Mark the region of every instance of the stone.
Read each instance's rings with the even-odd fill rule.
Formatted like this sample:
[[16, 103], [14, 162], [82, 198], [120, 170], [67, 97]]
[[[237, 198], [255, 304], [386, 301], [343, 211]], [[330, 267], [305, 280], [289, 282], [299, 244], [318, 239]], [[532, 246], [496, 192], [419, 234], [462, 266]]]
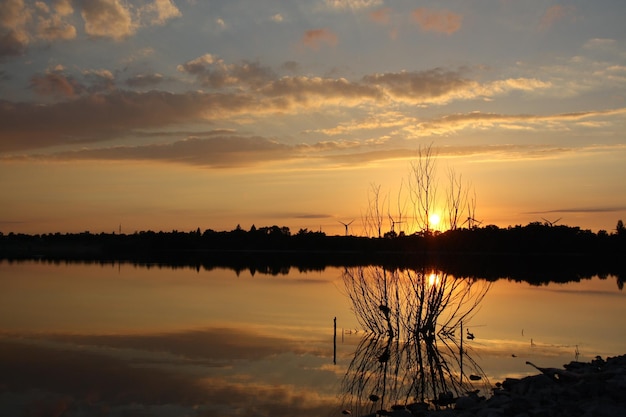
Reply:
[[455, 410], [465, 410], [470, 409], [476, 406], [479, 402], [474, 398], [470, 396], [464, 396], [456, 399], [455, 406]]

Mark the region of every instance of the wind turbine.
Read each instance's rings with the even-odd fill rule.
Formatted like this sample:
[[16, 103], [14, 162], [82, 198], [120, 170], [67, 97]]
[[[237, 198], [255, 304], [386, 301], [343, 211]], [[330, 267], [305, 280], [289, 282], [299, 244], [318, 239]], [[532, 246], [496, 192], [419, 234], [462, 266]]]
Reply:
[[392, 234], [395, 233], [395, 225], [398, 224], [404, 223], [404, 221], [396, 221], [391, 217], [393, 216], [389, 215], [388, 216], [391, 223], [391, 230], [390, 230]]
[[351, 220], [350, 222], [346, 223], [345, 223], [341, 221], [339, 221], [339, 223], [343, 224], [345, 228], [345, 235], [348, 236], [348, 228], [351, 223], [352, 225], [352, 221], [353, 223], [355, 219]]
[[466, 220], [460, 225], [462, 226], [466, 224], [467, 223], [468, 224], [468, 228], [472, 229], [478, 225], [482, 224], [482, 221], [479, 221], [474, 218], [470, 216], [468, 216]]
[[562, 218], [562, 217], [552, 221], [550, 221], [544, 218], [542, 218], [546, 223], [548, 225], [551, 227], [555, 226], [557, 222], [559, 222]]

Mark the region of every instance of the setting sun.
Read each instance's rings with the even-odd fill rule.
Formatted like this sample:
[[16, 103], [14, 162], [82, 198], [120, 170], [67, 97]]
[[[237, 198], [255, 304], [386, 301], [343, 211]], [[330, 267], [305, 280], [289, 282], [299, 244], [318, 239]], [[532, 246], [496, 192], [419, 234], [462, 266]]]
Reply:
[[440, 215], [436, 213], [432, 213], [429, 217], [429, 223], [432, 228], [438, 228], [438, 225], [439, 227], [441, 221], [441, 217]]

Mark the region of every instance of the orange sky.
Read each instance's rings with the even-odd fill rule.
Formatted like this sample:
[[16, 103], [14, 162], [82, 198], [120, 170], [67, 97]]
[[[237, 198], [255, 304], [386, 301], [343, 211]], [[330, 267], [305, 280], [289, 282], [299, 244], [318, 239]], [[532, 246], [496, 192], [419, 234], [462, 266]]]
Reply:
[[452, 167], [476, 190], [476, 219], [503, 227], [546, 219], [581, 228], [613, 230], [618, 219], [626, 219], [626, 187], [623, 164], [626, 159], [626, 34], [621, 20], [626, 4], [608, 0], [587, 4], [501, 1], [490, 4], [474, 1], [444, 6], [437, 1], [327, 0], [280, 3], [263, 0], [240, 7], [234, 2], [219, 2], [90, 0], [85, 2], [10, 0], [0, 4], [0, 231], [33, 233], [94, 231], [187, 230], [277, 225], [343, 234], [342, 222], [354, 220], [351, 233], [365, 234], [362, 218], [368, 207], [368, 190], [376, 183], [388, 202], [394, 202], [418, 148], [432, 145], [438, 154], [439, 196], [444, 199], [447, 168]]

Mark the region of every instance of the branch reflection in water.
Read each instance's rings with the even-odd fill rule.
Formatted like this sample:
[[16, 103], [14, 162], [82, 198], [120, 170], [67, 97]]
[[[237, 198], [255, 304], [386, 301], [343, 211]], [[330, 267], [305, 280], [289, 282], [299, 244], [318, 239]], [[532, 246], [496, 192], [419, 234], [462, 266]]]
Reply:
[[436, 271], [429, 272], [407, 269], [391, 269], [371, 267], [346, 268], [342, 275], [345, 288], [361, 326], [366, 332], [358, 346], [343, 381], [343, 407], [354, 415], [363, 415], [387, 407], [412, 405], [417, 407], [438, 409], [452, 405], [455, 397], [477, 389], [477, 383], [484, 389], [488, 389], [488, 381], [483, 371], [471, 356], [471, 347], [463, 343], [463, 325], [469, 322], [490, 287], [487, 281], [468, 278], [459, 278]]

